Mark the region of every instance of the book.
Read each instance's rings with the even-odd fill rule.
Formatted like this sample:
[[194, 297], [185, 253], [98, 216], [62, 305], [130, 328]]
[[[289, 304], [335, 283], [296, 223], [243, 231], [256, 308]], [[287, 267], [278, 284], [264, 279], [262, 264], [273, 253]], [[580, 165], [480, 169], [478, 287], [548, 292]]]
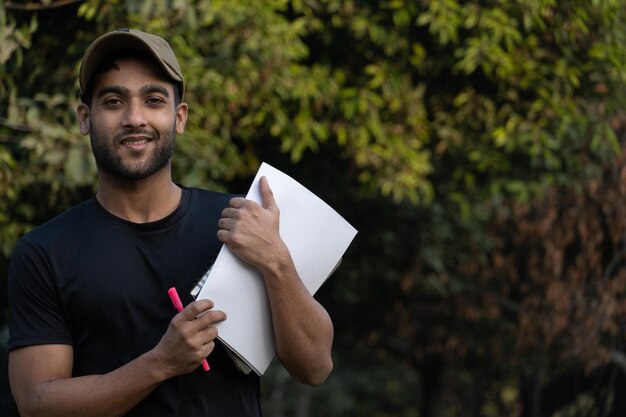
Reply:
[[[261, 203], [261, 196], [259, 190], [259, 178], [266, 176], [280, 212], [279, 228], [281, 237], [289, 250], [297, 271], [307, 290], [313, 295], [330, 276], [340, 263], [345, 252], [356, 235], [358, 231], [326, 203], [291, 177], [266, 163], [262, 163], [245, 198]], [[259, 375], [264, 373], [276, 354], [275, 342], [270, 309], [263, 278], [257, 269], [239, 259], [227, 246], [223, 245], [214, 263], [202, 279], [200, 285], [191, 293], [198, 299], [210, 299], [216, 304], [214, 308], [225, 311], [229, 319], [218, 324], [218, 338], [227, 348], [236, 365], [244, 372], [253, 371]]]

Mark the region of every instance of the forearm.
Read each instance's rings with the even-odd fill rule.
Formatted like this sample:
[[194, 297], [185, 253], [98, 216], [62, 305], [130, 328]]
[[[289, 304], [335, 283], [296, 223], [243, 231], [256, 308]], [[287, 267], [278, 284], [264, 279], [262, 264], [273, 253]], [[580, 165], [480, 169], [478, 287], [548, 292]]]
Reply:
[[332, 369], [331, 351], [333, 336], [332, 323], [326, 311], [310, 294], [299, 277], [288, 249], [280, 237], [279, 228], [279, 211], [265, 176], [259, 179], [259, 188], [262, 198], [262, 206], [252, 201], [241, 198], [230, 199], [229, 207], [225, 208], [219, 221], [217, 236], [219, 240], [227, 245], [241, 260], [257, 268], [262, 274], [267, 292], [270, 306], [278, 356], [292, 376], [299, 381], [312, 385], [319, 385], [327, 378]]
[[150, 358], [150, 353], [148, 353], [107, 374], [58, 379], [42, 382], [30, 392], [30, 398], [21, 398], [20, 405], [20, 412], [23, 417], [40, 416], [52, 417], [56, 416], [63, 417], [103, 417], [120, 416], [125, 414], [157, 387], [164, 377], [158, 370], [150, 367], [155, 363]]
[[332, 322], [327, 312], [310, 294], [300, 279], [294, 266], [290, 259], [283, 261], [267, 268], [262, 271], [264, 277], [269, 298], [278, 356], [293, 377], [301, 382], [311, 385], [319, 385], [327, 378], [333, 367], [331, 353], [333, 338], [333, 327]]
[[178, 375], [187, 374], [196, 370], [213, 349], [217, 331], [214, 324], [225, 319], [224, 313], [214, 309], [211, 300], [200, 300], [191, 303], [172, 319], [165, 334], [154, 348], [130, 362], [106, 374], [72, 377], [72, 370], [74, 366], [73, 346], [63, 344], [33, 345], [13, 350], [9, 353], [9, 377], [11, 388], [22, 417], [40, 416], [53, 417], [100, 417], [120, 416], [125, 414], [153, 391], [161, 382]]

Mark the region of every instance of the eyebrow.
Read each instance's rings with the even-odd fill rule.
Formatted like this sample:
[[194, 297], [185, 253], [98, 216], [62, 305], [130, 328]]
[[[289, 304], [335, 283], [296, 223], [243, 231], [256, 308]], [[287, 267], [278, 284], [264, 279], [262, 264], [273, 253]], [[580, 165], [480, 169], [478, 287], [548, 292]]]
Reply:
[[130, 92], [129, 91], [128, 89], [120, 86], [106, 86], [99, 90], [97, 96], [95, 97], [100, 98], [107, 94], [113, 94], [126, 95]]
[[[140, 90], [140, 95], [146, 95], [152, 93], [160, 93], [166, 97], [170, 97], [169, 91], [164, 86], [156, 84], [149, 84], [144, 86]], [[97, 98], [100, 98], [106, 94], [110, 94], [129, 95], [130, 91], [129, 89], [121, 86], [117, 86], [107, 86], [98, 91]]]
[[164, 86], [156, 84], [149, 84], [145, 86], [143, 86], [140, 90], [140, 94], [144, 95], [152, 93], [158, 93], [162, 94], [166, 97], [170, 97], [169, 91]]

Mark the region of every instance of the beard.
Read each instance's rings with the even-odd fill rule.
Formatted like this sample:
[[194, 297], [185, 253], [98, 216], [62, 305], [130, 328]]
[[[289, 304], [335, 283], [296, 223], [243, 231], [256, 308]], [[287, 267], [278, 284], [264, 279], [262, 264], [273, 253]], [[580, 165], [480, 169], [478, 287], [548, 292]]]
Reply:
[[[147, 178], [158, 172], [168, 164], [172, 157], [174, 149], [176, 132], [175, 127], [161, 135], [143, 130], [137, 130], [129, 129], [114, 137], [112, 141], [99, 133], [97, 129], [90, 122], [90, 138], [92, 149], [98, 168], [112, 176], [122, 179], [133, 180], [139, 180]], [[141, 134], [151, 138], [155, 147], [145, 162], [126, 161], [119, 155], [114, 152], [113, 143], [119, 143], [120, 137], [132, 134]]]

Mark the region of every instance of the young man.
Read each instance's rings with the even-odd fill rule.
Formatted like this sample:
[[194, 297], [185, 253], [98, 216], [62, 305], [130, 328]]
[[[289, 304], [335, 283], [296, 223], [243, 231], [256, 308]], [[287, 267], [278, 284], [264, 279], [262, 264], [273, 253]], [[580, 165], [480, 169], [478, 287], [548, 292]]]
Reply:
[[[171, 179], [171, 160], [176, 135], [183, 133], [189, 107], [184, 103], [185, 83], [175, 55], [164, 39], [135, 30], [119, 29], [98, 38], [86, 51], [80, 70], [81, 102], [77, 109], [81, 134], [89, 133], [99, 175], [99, 188], [94, 198], [76, 206], [23, 237], [12, 257], [9, 280], [10, 341], [9, 374], [12, 391], [22, 416], [261, 416], [258, 376], [238, 371], [217, 340], [216, 323], [227, 319], [228, 312], [214, 310], [211, 300], [192, 301], [188, 293], [212, 263], [223, 242], [239, 257], [260, 270], [268, 292], [279, 359], [295, 379], [314, 386], [324, 381], [332, 369], [331, 350], [334, 329], [327, 313], [307, 291], [298, 276], [289, 253], [278, 232], [279, 212], [266, 179], [259, 182], [263, 205], [230, 195], [178, 186]], [[166, 290], [176, 286], [188, 307], [176, 315]], [[207, 356], [212, 370], [204, 373], [199, 366]]]

